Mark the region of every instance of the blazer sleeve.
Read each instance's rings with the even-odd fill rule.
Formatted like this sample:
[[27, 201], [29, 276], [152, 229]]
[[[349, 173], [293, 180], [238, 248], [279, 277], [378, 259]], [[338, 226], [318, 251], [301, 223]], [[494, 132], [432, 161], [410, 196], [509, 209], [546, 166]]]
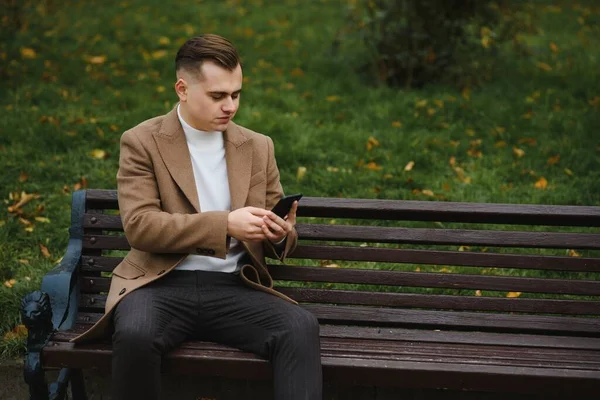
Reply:
[[167, 213], [162, 210], [159, 190], [151, 157], [138, 137], [136, 130], [129, 130], [121, 136], [119, 167], [117, 179], [118, 200], [125, 234], [131, 246], [139, 250], [152, 253], [175, 253], [200, 254], [225, 259], [227, 252], [227, 225], [228, 211], [213, 211], [190, 214]]
[[[283, 190], [280, 181], [280, 176], [274, 153], [274, 145], [272, 139], [266, 136], [268, 149], [267, 174], [266, 207], [266, 209], [271, 210], [283, 196]], [[296, 247], [298, 238], [296, 229], [294, 228], [288, 235], [285, 241], [285, 246], [282, 245], [278, 246], [273, 245], [268, 239], [263, 241], [263, 247], [265, 252], [265, 256], [276, 259], [279, 259], [282, 263], [290, 252], [291, 253]]]

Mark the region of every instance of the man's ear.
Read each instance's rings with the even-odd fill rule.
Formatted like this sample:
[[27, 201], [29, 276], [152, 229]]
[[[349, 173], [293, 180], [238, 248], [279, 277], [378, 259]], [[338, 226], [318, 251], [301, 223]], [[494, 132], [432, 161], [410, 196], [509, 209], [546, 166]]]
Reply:
[[183, 78], [179, 78], [176, 82], [174, 86], [176, 92], [181, 102], [185, 102], [187, 99], [187, 91], [188, 87], [187, 83]]

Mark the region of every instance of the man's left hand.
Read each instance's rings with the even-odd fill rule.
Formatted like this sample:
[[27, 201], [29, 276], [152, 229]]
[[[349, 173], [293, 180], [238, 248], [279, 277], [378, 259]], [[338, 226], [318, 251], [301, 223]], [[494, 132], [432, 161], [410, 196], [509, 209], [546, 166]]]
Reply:
[[281, 243], [294, 228], [296, 221], [296, 214], [298, 203], [296, 200], [285, 218], [282, 218], [271, 212], [267, 215], [263, 217], [263, 223], [262, 230], [265, 235], [272, 243], [277, 244]]

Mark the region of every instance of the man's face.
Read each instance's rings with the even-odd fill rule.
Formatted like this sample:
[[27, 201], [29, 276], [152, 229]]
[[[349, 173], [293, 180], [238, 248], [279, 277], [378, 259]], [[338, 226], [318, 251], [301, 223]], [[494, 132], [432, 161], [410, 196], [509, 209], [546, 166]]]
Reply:
[[242, 87], [242, 70], [240, 64], [232, 71], [225, 69], [212, 62], [203, 62], [199, 75], [183, 71], [178, 76], [178, 80], [175, 86], [181, 105], [180, 111], [184, 120], [194, 128], [205, 131], [224, 131], [237, 111], [239, 106], [240, 95]]

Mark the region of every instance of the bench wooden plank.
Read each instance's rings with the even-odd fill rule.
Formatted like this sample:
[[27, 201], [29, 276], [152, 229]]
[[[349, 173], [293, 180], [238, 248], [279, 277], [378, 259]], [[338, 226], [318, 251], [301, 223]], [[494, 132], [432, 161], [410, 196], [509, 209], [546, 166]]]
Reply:
[[[405, 328], [436, 329], [454, 329], [467, 331], [504, 332], [591, 337], [600, 337], [600, 318], [595, 318], [518, 314], [487, 313], [483, 312], [423, 310], [357, 306], [313, 304], [303, 304], [302, 307], [310, 311], [324, 324], [350, 325]], [[92, 312], [80, 311], [77, 318], [77, 323], [91, 324], [96, 322], [102, 315], [102, 308], [97, 308]]]
[[[337, 226], [313, 224], [307, 225], [300, 224], [296, 226], [298, 234], [303, 240], [338, 241], [431, 245], [459, 245], [501, 247], [543, 248], [570, 249], [600, 249], [600, 234], [586, 233], [539, 232], [495, 231], [447, 229], [395, 228], [363, 226]], [[130, 246], [125, 236], [90, 235], [86, 234], [83, 240], [83, 246], [87, 249], [129, 250]]]
[[[516, 291], [532, 293], [565, 294], [588, 296], [600, 296], [600, 281], [588, 280], [515, 277], [460, 274], [389, 271], [373, 269], [331, 268], [283, 265], [269, 265], [269, 270], [274, 280], [291, 281], [299, 281], [375, 285], [433, 288], [464, 289], [499, 291]], [[123, 258], [112, 258], [107, 262], [98, 257], [83, 257], [82, 271], [103, 271], [110, 272]], [[86, 261], [93, 260], [93, 267], [85, 266]], [[106, 268], [98, 268], [109, 264]]]
[[357, 247], [326, 245], [308, 245], [300, 243], [294, 252], [290, 254], [288, 258], [331, 260], [424, 264], [487, 267], [551, 270], [559, 270], [577, 272], [600, 272], [600, 259], [596, 258], [556, 256], [541, 256], [525, 254], [506, 254], [466, 251], [451, 251], [384, 248], [370, 247]]
[[[421, 357], [410, 356], [403, 358], [399, 352], [391, 358], [366, 356], [364, 349], [359, 352], [343, 343], [337, 346], [348, 350], [342, 352], [328, 349], [330, 343], [324, 342], [322, 356], [325, 378], [329, 380], [342, 378], [338, 373], [343, 370], [346, 381], [350, 375], [364, 383], [374, 379], [373, 383], [397, 384], [394, 379], [400, 379], [404, 372], [413, 373], [419, 371], [422, 378], [433, 379], [447, 374], [456, 375], [462, 388], [475, 388], [465, 384], [469, 377], [490, 378], [488, 374], [494, 374], [493, 378], [483, 387], [489, 390], [491, 383], [496, 383], [504, 377], [518, 378], [515, 382], [527, 383], [532, 386], [538, 379], [544, 378], [555, 384], [561, 379], [563, 384], [579, 383], [578, 389], [597, 390], [599, 374], [597, 370], [569, 368], [555, 368], [540, 366], [531, 366], [498, 364], [501, 360], [471, 359], [465, 357], [461, 363], [453, 358], [448, 358], [446, 362], [430, 355]], [[270, 365], [265, 361], [253, 355], [223, 346], [208, 344], [205, 350], [200, 351], [204, 344], [196, 342], [194, 347], [190, 348], [188, 343], [166, 355], [163, 364], [166, 372], [187, 373], [199, 373], [211, 375], [265, 379], [271, 375]], [[44, 359], [48, 366], [65, 365], [65, 361], [74, 367], [87, 368], [92, 367], [106, 369], [110, 366], [111, 349], [109, 344], [81, 345], [76, 347], [69, 343], [51, 342], [44, 352]], [[352, 375], [358, 370], [367, 375], [361, 377]], [[380, 383], [381, 373], [390, 374]], [[218, 368], [208, 370], [206, 364]], [[222, 367], [228, 364], [230, 369]], [[545, 389], [541, 386], [536, 391]]]
[[[535, 367], [547, 369], [583, 370], [600, 372], [600, 353], [596, 351], [571, 350], [532, 348], [462, 344], [451, 344], [408, 342], [398, 342], [374, 340], [366, 341], [344, 338], [322, 337], [321, 342], [321, 356], [335, 356], [341, 358], [356, 358], [387, 361], [416, 361], [471, 364], [516, 367]], [[180, 349], [196, 351], [196, 358], [202, 358], [206, 352], [221, 351], [237, 352], [243, 354], [244, 352], [231, 347], [210, 342], [198, 341], [186, 341], [179, 346]], [[100, 348], [112, 351], [110, 344], [100, 343], [74, 346], [70, 343], [54, 341], [54, 339], [50, 342], [57, 347], [69, 347], [73, 350], [80, 348], [89, 349]]]
[[[600, 227], [600, 207], [588, 206], [582, 206], [522, 204], [507, 204], [479, 203], [381, 200], [377, 199], [356, 199], [303, 197], [298, 212], [299, 216], [306, 216], [330, 218], [343, 218], [397, 220], [407, 220], [453, 222], [491, 223], [508, 224], [578, 226]], [[89, 208], [112, 209], [118, 209], [117, 194], [116, 190], [104, 190], [88, 189], [86, 193], [86, 202]]]
[[[378, 262], [393, 263], [407, 263], [437, 265], [482, 267], [521, 269], [532, 269], [577, 272], [600, 272], [600, 259], [580, 257], [537, 256], [524, 254], [508, 254], [419, 250], [357, 247], [308, 245], [299, 245], [296, 250], [287, 258], [305, 259]], [[122, 261], [123, 257], [115, 257], [83, 255], [79, 266], [85, 271], [110, 272]]]
[[567, 294], [575, 295], [594, 296], [600, 295], [600, 281], [586, 280], [537, 278], [475, 275], [465, 274], [392, 271], [369, 269], [332, 268], [280, 265], [269, 265], [269, 270], [274, 280], [362, 284], [431, 288], [470, 289], [497, 291], [514, 291], [534, 293]]
[[[395, 293], [371, 292], [365, 292], [349, 290], [328, 290], [308, 288], [292, 288], [275, 286], [277, 290], [299, 302], [308, 303], [320, 303], [390, 307], [482, 311], [561, 314], [572, 315], [600, 315], [600, 302], [589, 301], [524, 299], [489, 297], [439, 295]], [[104, 295], [82, 294], [80, 298], [80, 307], [88, 308], [104, 308], [105, 299]], [[98, 289], [97, 285], [89, 290]]]
[[[564, 350], [572, 349], [600, 351], [600, 338], [575, 337], [563, 336], [551, 336], [540, 334], [530, 334], [482, 332], [412, 329], [384, 327], [376, 327], [333, 325], [320, 325], [320, 337], [344, 338], [414, 342], [484, 345], [506, 346], [536, 348], [556, 348]], [[66, 342], [90, 328], [88, 324], [79, 324], [66, 331], [58, 331], [53, 334], [52, 340], [58, 342], [62, 341]]]
[[439, 245], [461, 245], [501, 247], [546, 248], [569, 249], [600, 249], [600, 234], [587, 233], [539, 232], [474, 230], [458, 229], [431, 229], [341, 225], [297, 224], [298, 236], [305, 240], [334, 241], [344, 241]]

